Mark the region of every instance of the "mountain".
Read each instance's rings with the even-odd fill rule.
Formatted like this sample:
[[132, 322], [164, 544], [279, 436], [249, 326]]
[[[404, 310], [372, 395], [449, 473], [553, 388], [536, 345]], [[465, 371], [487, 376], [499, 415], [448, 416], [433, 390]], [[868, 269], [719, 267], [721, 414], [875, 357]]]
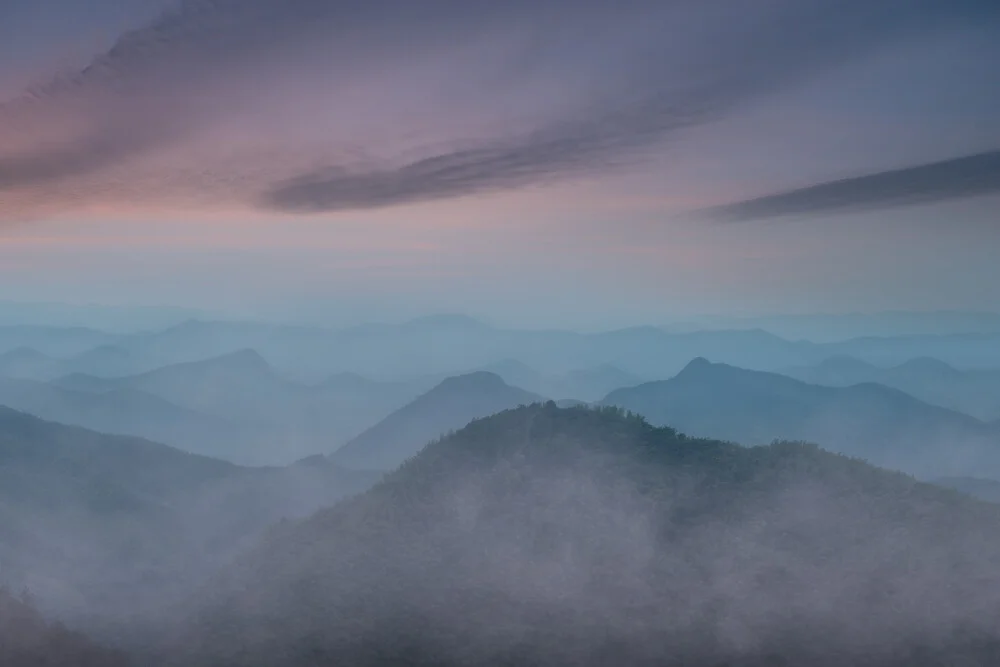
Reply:
[[993, 312], [937, 311], [885, 311], [872, 313], [810, 314], [792, 314], [755, 317], [703, 317], [686, 325], [698, 329], [738, 329], [761, 328], [790, 340], [804, 339], [816, 342], [835, 342], [857, 338], [878, 336], [887, 337], [911, 334], [947, 335], [975, 333], [1000, 333], [1000, 313]]
[[904, 335], [860, 338], [821, 343], [786, 339], [742, 322], [728, 329], [679, 332], [648, 326], [597, 333], [581, 333], [563, 330], [517, 330], [494, 327], [465, 316], [442, 315], [393, 324], [372, 324], [340, 329], [246, 321], [227, 322], [192, 319], [161, 330], [116, 334], [81, 328], [33, 327], [0, 327], [0, 353], [27, 346], [58, 359], [70, 359], [98, 348], [118, 350], [124, 368], [110, 374], [98, 366], [63, 369], [61, 375], [78, 372], [102, 375], [135, 374], [160, 367], [218, 357], [253, 348], [284, 373], [314, 384], [333, 374], [351, 372], [382, 381], [440, 374], [453, 375], [465, 369], [487, 369], [498, 360], [515, 360], [547, 378], [608, 366], [642, 378], [667, 378], [679, 372], [688, 361], [699, 356], [755, 370], [771, 370], [817, 364], [831, 356], [849, 356], [881, 366], [897, 365], [916, 357], [934, 357], [959, 368], [1000, 368], [1000, 332]]
[[[241, 350], [220, 357], [168, 366], [134, 376], [106, 378], [76, 374], [57, 379], [55, 383], [62, 388], [99, 394], [115, 391], [154, 396], [193, 413], [210, 417], [218, 423], [212, 430], [201, 420], [185, 420], [179, 415], [174, 423], [188, 430], [188, 437], [199, 444], [198, 450], [245, 464], [266, 465], [285, 464], [308, 455], [328, 450], [345, 442], [380, 420], [418, 394], [420, 389], [405, 383], [380, 383], [352, 374], [339, 374], [313, 386], [287, 380], [254, 350]], [[183, 442], [172, 435], [144, 430], [143, 435], [194, 450], [194, 444]], [[212, 450], [203, 449], [206, 439], [217, 442]], [[121, 432], [121, 428], [101, 427], [114, 432]], [[222, 425], [230, 425], [227, 434]]]
[[0, 354], [0, 377], [41, 381], [49, 381], [62, 376], [74, 374], [90, 374], [102, 377], [111, 377], [125, 375], [142, 370], [141, 365], [128, 353], [120, 348], [110, 345], [103, 345], [68, 358], [55, 358], [28, 347], [20, 347]]
[[[888, 337], [864, 337], [820, 346], [817, 350], [823, 353], [823, 358], [834, 356], [850, 356], [881, 367], [900, 365], [914, 358], [927, 357], [939, 360], [956, 367], [966, 369], [1000, 368], [1000, 332], [984, 332], [941, 335], [904, 335]], [[773, 369], [797, 364], [773, 365]]]
[[229, 419], [248, 420], [251, 424], [264, 417], [257, 410], [263, 404], [282, 404], [291, 399], [298, 387], [282, 379], [259, 353], [248, 349], [200, 361], [172, 365], [134, 376], [117, 379], [117, 384], [156, 395], [189, 408]]
[[952, 664], [993, 665], [1000, 647], [1000, 507], [803, 444], [787, 443], [751, 448], [687, 437], [614, 409], [559, 409], [552, 403], [515, 409], [481, 420], [429, 446], [365, 494], [269, 532], [262, 544], [233, 562], [181, 611], [168, 648], [156, 648], [173, 665], [476, 665], [782, 665], [894, 667]]
[[247, 349], [259, 349], [282, 329], [279, 325], [251, 322], [213, 322], [195, 319], [191, 319], [165, 329], [133, 334], [122, 338], [117, 344], [135, 357], [148, 360], [154, 367], [166, 366], [222, 356]]
[[642, 377], [665, 377], [675, 373], [694, 356], [703, 355], [733, 363], [762, 368], [773, 368], [814, 363], [826, 357], [812, 344], [786, 341], [760, 330], [700, 332], [673, 334], [651, 326], [591, 334], [560, 330], [517, 330], [498, 328], [462, 315], [441, 315], [394, 324], [369, 324], [342, 329], [249, 322], [220, 322], [192, 320], [164, 330], [123, 336], [113, 342], [147, 367], [169, 365], [220, 356], [244, 349], [255, 349], [277, 367], [305, 381], [317, 382], [334, 373], [351, 372], [385, 381], [446, 373], [453, 375], [465, 369], [487, 369], [498, 360], [515, 359], [545, 376], [558, 375], [609, 365]]
[[796, 367], [782, 370], [783, 374], [811, 383], [833, 386], [847, 386], [860, 383], [873, 382], [898, 389], [926, 402], [963, 412], [982, 420], [1000, 419], [1000, 402], [996, 397], [1000, 396], [1000, 370], [959, 370], [939, 360], [925, 357], [915, 358], [893, 367], [883, 368], [849, 357], [838, 356], [830, 358], [815, 366]]
[[122, 623], [132, 616], [154, 610], [189, 591], [235, 554], [259, 538], [266, 527], [283, 518], [300, 518], [348, 494], [365, 490], [377, 476], [345, 471], [325, 461], [300, 464], [284, 468], [246, 468], [137, 438], [108, 435], [46, 421], [5, 408], [0, 408], [0, 581], [15, 589], [29, 588], [43, 610], [103, 632], [112, 620]]
[[5, 352], [19, 348], [31, 348], [51, 357], [72, 357], [102, 345], [112, 344], [119, 339], [119, 335], [81, 327], [34, 326], [24, 325], [0, 326], [0, 352]]
[[39, 380], [51, 377], [56, 373], [54, 369], [58, 366], [58, 361], [30, 347], [19, 347], [0, 354], [0, 377]]
[[331, 455], [331, 460], [340, 465], [356, 469], [387, 470], [394, 468], [415, 454], [428, 442], [463, 426], [474, 419], [485, 417], [502, 410], [543, 400], [539, 396], [507, 384], [497, 375], [485, 372], [473, 373], [449, 378], [397, 411], [346, 444]]
[[102, 345], [76, 356], [64, 363], [59, 374], [72, 374], [76, 373], [96, 375], [104, 377], [113, 377], [131, 374], [143, 370], [141, 362], [137, 361], [128, 351], [113, 345]]
[[0, 376], [21, 380], [35, 380], [41, 382], [46, 382], [68, 375], [91, 375], [102, 378], [108, 378], [131, 374], [145, 369], [127, 352], [111, 345], [103, 345], [66, 359], [59, 359], [49, 356], [29, 347], [20, 347], [0, 354]]
[[873, 383], [840, 388], [812, 385], [777, 374], [746, 370], [697, 358], [672, 379], [611, 392], [603, 402], [640, 413], [656, 424], [669, 425], [695, 435], [722, 439], [747, 444], [760, 444], [784, 438], [816, 442], [832, 450], [867, 459], [876, 464], [902, 470], [924, 477], [959, 476], [979, 473], [1000, 476], [1000, 439], [992, 428], [972, 417], [922, 402], [902, 392]]
[[[251, 459], [257, 439], [254, 431], [231, 421], [174, 404], [160, 397], [138, 390], [111, 384], [105, 391], [83, 391], [30, 380], [15, 380], [0, 377], [0, 404], [49, 420], [114, 434], [137, 436], [167, 443], [187, 451], [233, 459]], [[88, 376], [71, 376], [67, 386], [82, 386], [91, 380]], [[109, 382], [94, 378], [93, 382]]]

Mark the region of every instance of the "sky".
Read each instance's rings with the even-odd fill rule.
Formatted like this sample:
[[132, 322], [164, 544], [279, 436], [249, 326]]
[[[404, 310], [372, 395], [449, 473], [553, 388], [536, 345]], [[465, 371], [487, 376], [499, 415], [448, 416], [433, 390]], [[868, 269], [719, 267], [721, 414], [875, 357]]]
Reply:
[[1000, 4], [990, 0], [513, 0], [90, 0], [7, 0], [0, 5], [0, 299], [185, 306], [236, 314], [366, 320], [460, 311], [511, 324], [592, 326], [654, 323], [684, 315], [1000, 308], [1000, 71]]

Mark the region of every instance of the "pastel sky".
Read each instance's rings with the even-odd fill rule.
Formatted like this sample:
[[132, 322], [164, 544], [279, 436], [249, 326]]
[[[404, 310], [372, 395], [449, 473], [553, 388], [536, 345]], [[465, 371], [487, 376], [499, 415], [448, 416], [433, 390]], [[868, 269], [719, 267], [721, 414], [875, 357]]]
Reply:
[[291, 317], [335, 311], [341, 320], [404, 317], [430, 311], [463, 311], [511, 323], [595, 325], [657, 322], [684, 314], [940, 309], [1000, 310], [1000, 3], [990, 0], [176, 0], [6, 0], [0, 4], [0, 299], [170, 304]]

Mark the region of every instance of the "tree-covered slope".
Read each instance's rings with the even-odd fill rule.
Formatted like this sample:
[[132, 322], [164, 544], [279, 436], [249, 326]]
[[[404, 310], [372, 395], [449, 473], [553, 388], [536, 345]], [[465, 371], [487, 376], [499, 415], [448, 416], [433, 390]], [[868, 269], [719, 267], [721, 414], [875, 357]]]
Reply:
[[787, 443], [751, 448], [684, 436], [614, 409], [560, 408], [550, 403], [519, 408], [480, 420], [429, 446], [368, 492], [307, 519], [273, 529], [263, 544], [229, 567], [186, 612], [168, 653], [177, 665], [622, 665], [938, 665], [943, 659], [996, 660], [1000, 597], [1000, 508], [804, 444]]

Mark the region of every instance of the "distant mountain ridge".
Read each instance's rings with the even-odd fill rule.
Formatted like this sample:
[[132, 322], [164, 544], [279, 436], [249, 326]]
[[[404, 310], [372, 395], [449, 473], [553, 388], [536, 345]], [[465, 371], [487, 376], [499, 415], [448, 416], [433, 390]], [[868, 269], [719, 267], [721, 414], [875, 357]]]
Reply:
[[46, 381], [65, 375], [76, 374], [98, 374], [106, 377], [127, 374], [136, 370], [137, 364], [130, 354], [119, 348], [108, 345], [102, 345], [68, 358], [55, 358], [30, 347], [19, 347], [0, 354], [0, 377]]
[[[188, 440], [151, 431], [141, 433], [190, 450], [196, 450], [245, 464], [281, 464], [326, 451], [356, 435], [388, 414], [417, 393], [417, 389], [402, 383], [381, 383], [354, 375], [337, 375], [314, 386], [287, 379], [279, 373], [256, 351], [247, 349], [204, 360], [168, 366], [134, 376], [107, 378], [76, 374], [57, 379], [54, 384], [67, 390], [103, 395], [113, 392], [140, 392], [217, 421], [217, 428], [202, 432], [208, 425], [203, 421], [178, 419], [178, 423], [190, 426]], [[78, 419], [65, 419], [56, 411], [45, 415], [80, 424]], [[97, 425], [103, 430], [121, 432], [110, 423]]]
[[[192, 320], [161, 330], [127, 334], [113, 334], [91, 330], [44, 327], [0, 327], [0, 353], [28, 345], [49, 356], [64, 359], [101, 347], [113, 347], [128, 356], [128, 375], [160, 367], [226, 355], [242, 349], [254, 349], [281, 371], [315, 384], [333, 373], [351, 372], [381, 380], [410, 378], [487, 367], [504, 359], [517, 360], [547, 377], [607, 366], [644, 378], [664, 378], [677, 374], [690, 359], [700, 356], [759, 371], [814, 365], [834, 355], [847, 355], [882, 366], [900, 364], [914, 357], [934, 357], [959, 368], [1000, 367], [1000, 333], [928, 335], [859, 338], [819, 344], [801, 340], [787, 340], [759, 328], [670, 332], [650, 325], [596, 333], [584, 333], [562, 330], [518, 330], [493, 327], [466, 316], [427, 316], [399, 324], [371, 324], [342, 329], [252, 322]], [[86, 368], [62, 372], [89, 372]]]
[[67, 387], [27, 380], [15, 380], [0, 377], [0, 404], [44, 419], [114, 434], [142, 437], [173, 444], [187, 451], [228, 458], [232, 444], [241, 441], [249, 443], [253, 435], [252, 431], [228, 420], [189, 409], [147, 392], [113, 384], [100, 391], [83, 391], [72, 387], [77, 381], [69, 382]]
[[356, 469], [391, 470], [415, 454], [429, 442], [454, 430], [461, 428], [471, 421], [520, 405], [534, 403], [544, 399], [540, 396], [509, 385], [498, 375], [483, 371], [448, 378], [429, 391], [393, 413], [330, 455], [331, 460], [340, 465]]
[[1000, 438], [994, 428], [972, 417], [922, 402], [898, 390], [871, 383], [841, 388], [812, 385], [778, 374], [747, 370], [698, 358], [672, 379], [614, 391], [602, 401], [642, 414], [655, 424], [671, 426], [699, 436], [719, 438], [749, 445], [762, 444], [778, 439], [806, 440], [849, 455], [866, 458], [877, 465], [904, 470], [926, 478], [986, 472], [1000, 476]]
[[827, 359], [815, 366], [794, 367], [782, 370], [783, 374], [811, 383], [832, 386], [846, 386], [868, 382], [874, 382], [895, 388], [910, 394], [926, 402], [967, 413], [981, 420], [990, 421], [1000, 418], [1000, 369], [960, 370], [938, 359], [927, 357], [918, 357], [888, 368], [882, 368], [850, 357], [838, 356]]

